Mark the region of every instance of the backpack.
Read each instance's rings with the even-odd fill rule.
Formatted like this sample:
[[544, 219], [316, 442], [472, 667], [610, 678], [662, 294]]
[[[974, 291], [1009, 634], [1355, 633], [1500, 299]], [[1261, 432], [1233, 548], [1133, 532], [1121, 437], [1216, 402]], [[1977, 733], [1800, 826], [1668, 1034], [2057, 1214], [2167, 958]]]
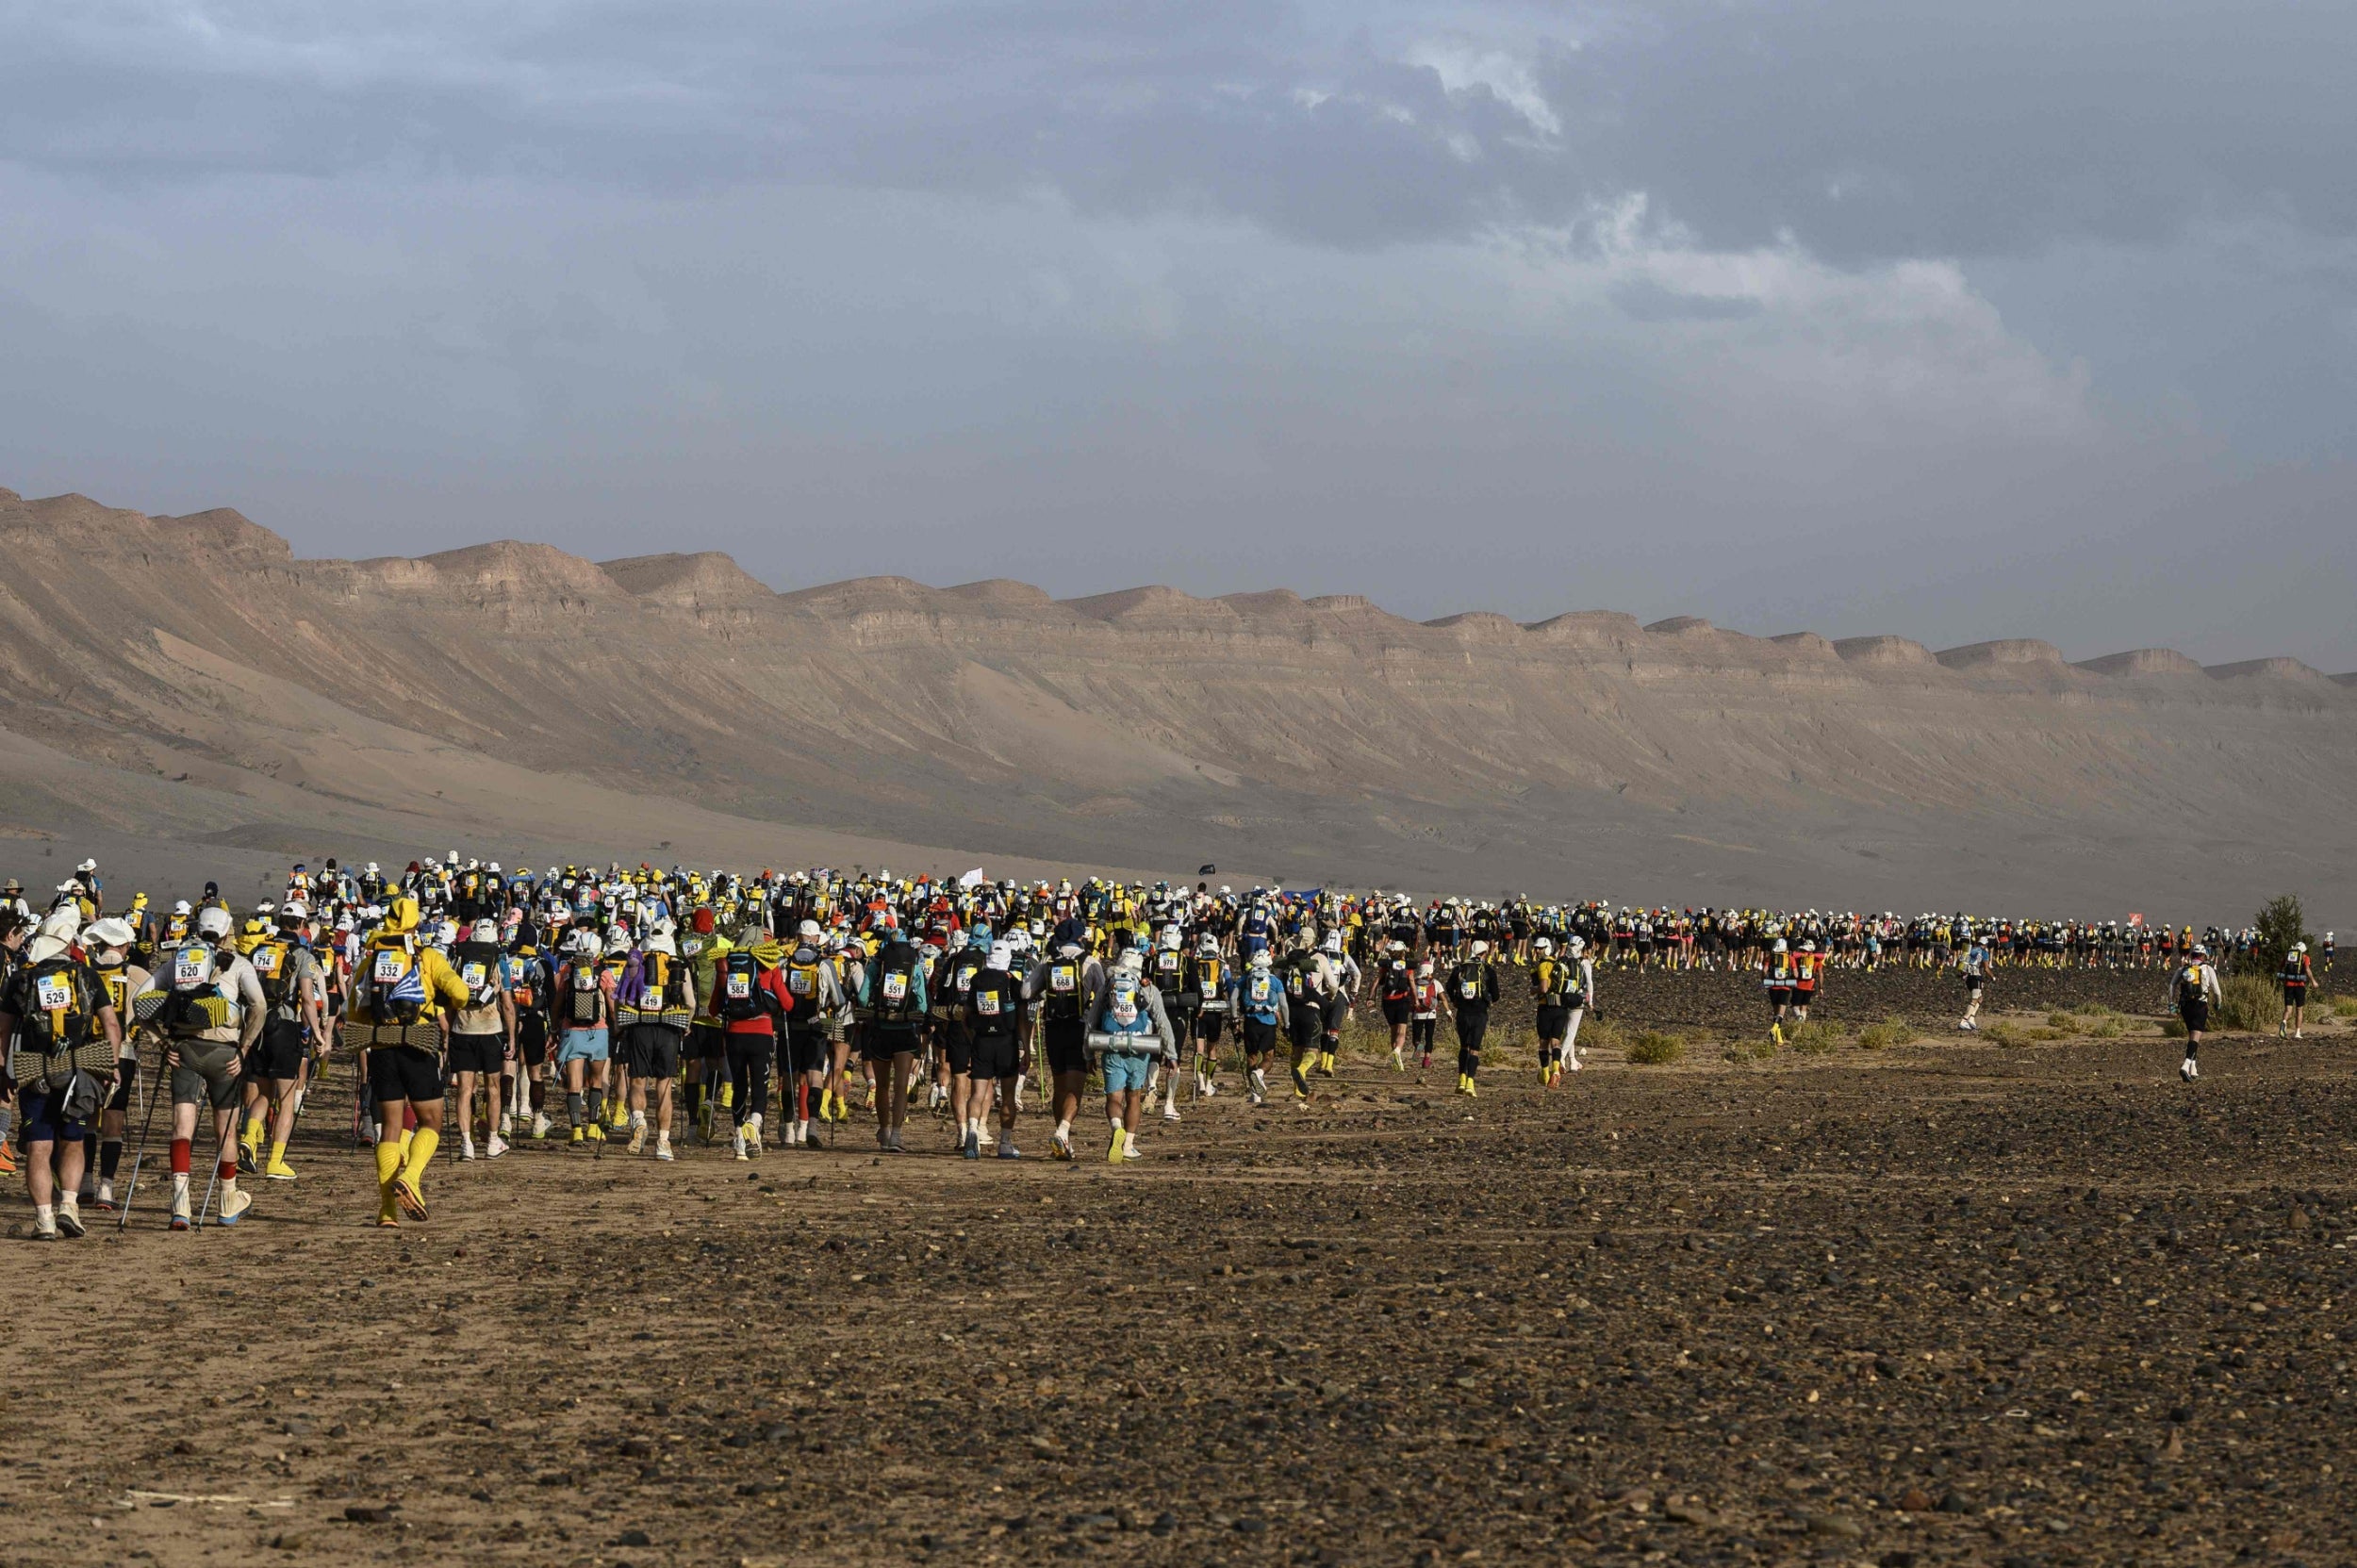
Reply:
[[565, 969], [567, 982], [560, 987], [565, 999], [565, 1022], [571, 1027], [597, 1028], [603, 1022], [602, 991], [599, 967], [577, 957]]
[[103, 1071], [112, 1068], [113, 1048], [101, 1033], [93, 1040], [96, 1012], [105, 1001], [88, 968], [60, 955], [33, 966], [19, 976], [25, 1008], [16, 1043], [9, 1053], [9, 1073], [19, 1083], [55, 1090], [66, 1088], [77, 1069]]
[[1410, 971], [1405, 963], [1395, 960], [1385, 967], [1383, 999], [1388, 1002], [1405, 1001], [1411, 999], [1413, 992]]
[[260, 941], [247, 956], [258, 978], [267, 1004], [274, 1009], [286, 1002], [288, 984], [291, 978], [293, 945], [283, 936], [271, 936]]
[[918, 961], [918, 949], [904, 941], [895, 941], [879, 955], [873, 993], [876, 1016], [882, 1019], [898, 1019], [907, 1017], [914, 1012], [916, 988], [915, 976]]
[[235, 1009], [219, 989], [218, 977], [223, 960], [212, 944], [192, 937], [171, 950], [167, 968], [151, 978], [151, 989], [134, 1004], [140, 1022], [152, 1022], [168, 1032], [186, 1033], [225, 1026], [235, 1018]]
[[795, 949], [786, 966], [787, 992], [796, 999], [798, 1009], [804, 1006], [816, 1007], [820, 988], [820, 958], [815, 949], [804, 946]]
[[424, 1012], [426, 1000], [419, 961], [404, 936], [394, 944], [375, 946], [366, 951], [360, 983], [362, 1002], [380, 1023], [406, 1026], [415, 1023]]
[[1459, 966], [1454, 977], [1456, 989], [1460, 1001], [1479, 1005], [1487, 1001], [1484, 966], [1477, 962], [1469, 962]]
[[1066, 1021], [1080, 1016], [1082, 980], [1084, 973], [1083, 959], [1059, 957], [1049, 964], [1047, 970], [1046, 998], [1043, 1012], [1046, 1018]]
[[496, 944], [469, 941], [456, 946], [453, 953], [459, 977], [469, 993], [469, 1009], [478, 1010], [495, 1005], [501, 993], [500, 973], [500, 950]]
[[738, 949], [733, 950], [723, 958], [717, 968], [719, 999], [716, 1010], [719, 1018], [732, 1023], [748, 1021], [763, 1015], [768, 1004], [764, 989], [758, 982], [760, 966], [750, 949]]
[[1178, 989], [1183, 962], [1182, 955], [1176, 950], [1164, 949], [1159, 951], [1153, 961], [1157, 986], [1167, 994]]

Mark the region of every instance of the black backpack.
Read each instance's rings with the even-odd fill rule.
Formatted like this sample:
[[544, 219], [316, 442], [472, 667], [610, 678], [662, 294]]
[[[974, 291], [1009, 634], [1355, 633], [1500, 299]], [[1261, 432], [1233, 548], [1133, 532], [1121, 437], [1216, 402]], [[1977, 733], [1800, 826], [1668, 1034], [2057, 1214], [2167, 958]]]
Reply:
[[759, 984], [760, 965], [749, 949], [737, 949], [725, 955], [719, 964], [717, 984], [719, 998], [716, 1012], [720, 1018], [730, 1022], [743, 1022], [760, 1016], [774, 1004], [765, 988]]

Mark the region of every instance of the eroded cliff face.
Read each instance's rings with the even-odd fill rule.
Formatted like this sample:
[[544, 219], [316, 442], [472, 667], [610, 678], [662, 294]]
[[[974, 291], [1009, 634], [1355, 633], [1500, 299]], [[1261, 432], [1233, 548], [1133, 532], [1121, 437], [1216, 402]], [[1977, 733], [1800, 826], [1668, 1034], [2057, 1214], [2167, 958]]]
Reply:
[[2087, 909], [2194, 881], [2204, 857], [2258, 886], [2299, 869], [2280, 836], [2297, 822], [2317, 876], [2348, 874], [2357, 690], [2286, 659], [2214, 668], [2153, 648], [2070, 665], [2050, 643], [2007, 639], [1934, 652], [1902, 637], [1746, 636], [1689, 617], [1642, 625], [1616, 612], [1574, 611], [1526, 625], [1477, 611], [1419, 624], [1346, 595], [1306, 601], [1283, 589], [1203, 599], [1155, 586], [1066, 601], [1004, 580], [937, 588], [889, 576], [775, 594], [719, 554], [660, 554], [596, 564], [545, 545], [501, 541], [414, 559], [297, 561], [284, 540], [232, 511], [154, 519], [69, 495], [29, 502], [0, 490], [0, 536], [19, 567], [0, 588], [0, 722], [45, 749], [149, 778], [211, 767], [216, 788], [292, 779], [314, 800], [429, 816], [433, 771], [468, 757], [765, 822], [812, 824], [968, 852], [1146, 866], [1219, 858], [1261, 873], [1518, 891], [1528, 881], [1629, 898], [1876, 902], [2052, 898]]

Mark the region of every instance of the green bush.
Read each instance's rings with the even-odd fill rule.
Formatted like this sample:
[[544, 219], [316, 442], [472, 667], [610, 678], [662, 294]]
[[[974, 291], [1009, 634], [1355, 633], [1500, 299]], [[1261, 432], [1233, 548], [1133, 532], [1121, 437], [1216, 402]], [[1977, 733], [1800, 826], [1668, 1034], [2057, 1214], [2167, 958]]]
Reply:
[[2181, 1019], [2172, 1017], [2162, 1021], [2159, 1027], [2163, 1036], [2169, 1038], [2184, 1038], [2188, 1032]]
[[2115, 1018], [2100, 1018], [2084, 1030], [2087, 1037], [2095, 1039], [2110, 1039], [2118, 1037], [2124, 1032], [2122, 1024]]
[[2250, 977], [2269, 981], [2279, 974], [2287, 954], [2295, 943], [2316, 944], [2313, 935], [2306, 931], [2302, 902], [2296, 895], [2284, 894], [2270, 900], [2255, 916], [2254, 928], [2256, 934], [2248, 966]]
[[2102, 1017], [2117, 1015], [2118, 1010], [2107, 1003], [2098, 1000], [2090, 1000], [2078, 1005], [2074, 1011], [2083, 1015]]
[[2009, 1022], [1995, 1022], [1979, 1031], [1983, 1036], [2003, 1047], [2018, 1047], [2028, 1043], [2028, 1037], [2019, 1027]]
[[2055, 1012], [2049, 1015], [2047, 1021], [2048, 1027], [2057, 1030], [2066, 1031], [2077, 1030], [2080, 1026], [2080, 1020], [2070, 1013], [2063, 1012]]
[[2228, 976], [2222, 982], [2223, 1001], [2212, 1011], [2217, 1028], [2237, 1032], [2271, 1032], [2281, 1018], [2281, 992], [2278, 984], [2268, 974], [2245, 972]]
[[1794, 1050], [1808, 1054], [1821, 1054], [1831, 1052], [1842, 1043], [1840, 1033], [1828, 1024], [1816, 1020], [1809, 1020], [1787, 1031], [1786, 1045]]
[[1632, 1064], [1652, 1065], [1673, 1064], [1682, 1057], [1686, 1048], [1686, 1042], [1676, 1034], [1652, 1031], [1640, 1033], [1625, 1048], [1625, 1059]]
[[1608, 1049], [1624, 1048], [1627, 1042], [1625, 1032], [1612, 1020], [1590, 1016], [1583, 1020], [1578, 1039], [1579, 1047]]
[[1918, 1031], [1904, 1021], [1894, 1016], [1866, 1027], [1859, 1032], [1856, 1042], [1862, 1048], [1876, 1049], [1909, 1043], [1918, 1037]]

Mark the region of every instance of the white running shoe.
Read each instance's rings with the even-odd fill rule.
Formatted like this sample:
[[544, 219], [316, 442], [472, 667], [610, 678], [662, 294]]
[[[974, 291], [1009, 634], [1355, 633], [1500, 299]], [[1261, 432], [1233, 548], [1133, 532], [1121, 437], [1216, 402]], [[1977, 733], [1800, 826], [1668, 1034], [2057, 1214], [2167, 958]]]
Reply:
[[552, 1128], [552, 1123], [544, 1113], [534, 1114], [532, 1125], [532, 1136], [536, 1139], [545, 1139]]
[[1013, 1144], [1002, 1139], [997, 1145], [997, 1158], [1003, 1161], [1010, 1160], [1020, 1160], [1022, 1156], [1020, 1150]]
[[671, 1163], [674, 1159], [668, 1132], [659, 1132], [653, 1156], [658, 1162]]
[[55, 1211], [56, 1230], [66, 1238], [82, 1238], [87, 1232], [78, 1209], [78, 1194], [62, 1194]]
[[459, 1158], [462, 1161], [471, 1162], [477, 1159], [477, 1151], [470, 1133], [462, 1135]]
[[740, 1129], [732, 1133], [732, 1146], [733, 1157], [738, 1162], [748, 1161], [750, 1157], [747, 1151], [745, 1132]]
[[1180, 1114], [1174, 1099], [1166, 1101], [1162, 1113], [1162, 1119], [1167, 1123], [1175, 1124], [1181, 1120]]
[[1134, 1132], [1125, 1132], [1124, 1159], [1131, 1161], [1142, 1159], [1145, 1153]]
[[2181, 1079], [2189, 1082], [2199, 1077], [2198, 1064], [2195, 1058], [2188, 1056], [2181, 1064]]

